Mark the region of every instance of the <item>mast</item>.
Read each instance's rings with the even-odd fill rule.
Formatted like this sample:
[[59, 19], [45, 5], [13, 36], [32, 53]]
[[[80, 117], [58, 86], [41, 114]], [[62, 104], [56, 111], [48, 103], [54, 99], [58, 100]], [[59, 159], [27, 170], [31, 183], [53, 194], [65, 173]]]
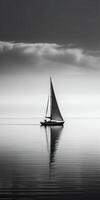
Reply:
[[52, 84], [52, 80], [50, 76], [50, 118], [52, 121], [52, 90], [51, 86]]
[[48, 107], [49, 103], [49, 95], [48, 97], [46, 110], [45, 118], [47, 118]]

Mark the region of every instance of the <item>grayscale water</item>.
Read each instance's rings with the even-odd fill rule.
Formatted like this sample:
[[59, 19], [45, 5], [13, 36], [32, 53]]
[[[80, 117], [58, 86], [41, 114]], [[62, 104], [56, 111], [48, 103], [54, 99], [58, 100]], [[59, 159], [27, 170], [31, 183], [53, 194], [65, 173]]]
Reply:
[[3, 119], [1, 117], [0, 122], [0, 198], [7, 199], [29, 200], [32, 199], [82, 199], [94, 197], [99, 197], [100, 189], [100, 119], [67, 119], [65, 125], [62, 127], [50, 127], [44, 128], [39, 125], [39, 119], [18, 119], [20, 118], [13, 119], [9, 118]]

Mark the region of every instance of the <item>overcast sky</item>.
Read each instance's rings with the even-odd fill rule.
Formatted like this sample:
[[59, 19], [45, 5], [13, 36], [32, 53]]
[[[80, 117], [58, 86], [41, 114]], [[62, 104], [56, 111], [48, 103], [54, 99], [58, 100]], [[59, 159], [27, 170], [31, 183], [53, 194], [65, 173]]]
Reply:
[[100, 48], [99, 40], [100, 34], [100, 0], [8, 0], [0, 0], [0, 40], [23, 42], [46, 42], [61, 43], [66, 44], [70, 43], [73, 45], [80, 46], [86, 48], [96, 48], [96, 49]]
[[100, 37], [100, 0], [0, 0], [0, 99], [1, 115], [17, 114], [18, 107], [22, 114], [26, 114], [28, 113], [35, 116], [40, 116], [44, 115], [46, 102], [49, 90], [49, 77], [52, 76], [54, 86], [59, 104], [64, 116], [100, 116]]

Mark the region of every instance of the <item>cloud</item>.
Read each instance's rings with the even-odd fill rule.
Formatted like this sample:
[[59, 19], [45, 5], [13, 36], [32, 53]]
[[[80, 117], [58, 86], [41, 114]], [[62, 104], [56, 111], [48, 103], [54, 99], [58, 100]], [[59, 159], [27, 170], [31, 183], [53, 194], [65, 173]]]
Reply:
[[[1, 40], [0, 45], [0, 72], [3, 73], [10, 73], [16, 71], [26, 70], [33, 69], [39, 69], [43, 68], [48, 70], [48, 67], [53, 66], [54, 69], [57, 68], [57, 63], [59, 64], [58, 66], [62, 68], [62, 67], [66, 68], [75, 67], [86, 70], [86, 69], [99, 70], [100, 68], [100, 52], [98, 51], [92, 51], [84, 50], [81, 48], [76, 48], [68, 46], [56, 44], [57, 43], [24, 43], [6, 42], [2, 42]], [[43, 66], [42, 62], [45, 63], [45, 62], [49, 63], [48, 66]]]

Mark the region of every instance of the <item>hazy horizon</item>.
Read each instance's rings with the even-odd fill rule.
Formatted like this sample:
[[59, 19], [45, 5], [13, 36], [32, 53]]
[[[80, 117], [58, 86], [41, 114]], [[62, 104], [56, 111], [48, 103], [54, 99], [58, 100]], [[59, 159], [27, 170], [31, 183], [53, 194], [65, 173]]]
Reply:
[[0, 42], [0, 67], [0, 105], [1, 109], [0, 115], [8, 116], [25, 115], [40, 117], [44, 116], [45, 112], [48, 95], [49, 93], [50, 77], [51, 75], [57, 99], [63, 116], [66, 117], [100, 117], [100, 78], [99, 80], [100, 72], [99, 64], [100, 62], [100, 58], [92, 52], [90, 53], [91, 55], [83, 50], [76, 48], [55, 44], [49, 43], [44, 44], [28, 43]]

